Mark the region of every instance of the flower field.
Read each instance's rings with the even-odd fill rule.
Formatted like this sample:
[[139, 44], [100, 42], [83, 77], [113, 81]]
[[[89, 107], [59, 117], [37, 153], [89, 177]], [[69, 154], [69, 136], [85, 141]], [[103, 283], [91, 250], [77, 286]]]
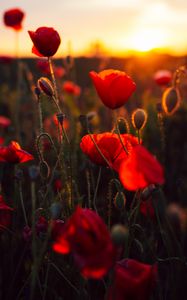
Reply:
[[33, 44], [31, 51], [36, 58], [21, 58], [19, 54], [19, 34], [24, 28], [25, 13], [20, 9], [14, 8], [4, 12], [2, 17], [4, 26], [15, 33], [15, 56], [0, 55], [0, 300], [51, 300], [187, 300], [186, 282], [187, 278], [187, 138], [186, 130], [187, 122], [187, 73], [186, 58], [152, 53], [140, 57], [118, 58], [102, 56], [89, 57], [75, 57], [68, 55], [61, 58], [54, 58], [63, 38], [54, 27], [44, 26], [28, 31], [28, 38]]

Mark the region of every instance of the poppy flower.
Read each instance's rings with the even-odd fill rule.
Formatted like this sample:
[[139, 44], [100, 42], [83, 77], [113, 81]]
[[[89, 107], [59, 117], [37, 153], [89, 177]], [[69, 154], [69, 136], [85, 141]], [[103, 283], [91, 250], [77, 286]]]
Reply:
[[0, 149], [0, 162], [15, 163], [13, 164], [19, 163], [23, 163], [34, 159], [34, 157], [30, 154], [22, 149], [18, 143], [14, 141], [13, 141], [7, 146], [1, 146]]
[[115, 267], [114, 276], [114, 281], [112, 285], [109, 289], [107, 300], [149, 300], [155, 284], [157, 277], [157, 264], [152, 265], [144, 264], [132, 259], [125, 259], [118, 262]]
[[66, 72], [64, 68], [59, 66], [55, 66], [54, 71], [55, 76], [58, 78], [62, 78], [65, 74]]
[[71, 81], [65, 81], [63, 85], [63, 89], [67, 94], [76, 95], [74, 96], [79, 96], [81, 92], [81, 88], [77, 85]]
[[10, 126], [11, 122], [12, 121], [8, 118], [4, 116], [0, 116], [0, 127], [4, 128], [8, 128], [6, 127]]
[[7, 27], [11, 27], [15, 30], [18, 31], [22, 29], [22, 22], [25, 15], [23, 11], [18, 8], [13, 8], [15, 9], [12, 9], [5, 11], [4, 16], [4, 22]]
[[9, 207], [5, 202], [2, 195], [0, 195], [0, 230], [4, 228], [9, 226], [11, 222], [11, 216], [13, 209], [14, 208]]
[[53, 250], [62, 254], [67, 254], [72, 252], [74, 258], [77, 265], [80, 269], [83, 276], [87, 278], [93, 278], [98, 279], [103, 277], [107, 273], [114, 263], [116, 254], [115, 249], [113, 244], [109, 233], [105, 224], [101, 218], [93, 211], [89, 209], [83, 209], [78, 206], [76, 210], [67, 222], [63, 227], [61, 232], [59, 236], [53, 246]]
[[42, 60], [38, 60], [36, 63], [37, 68], [43, 73], [47, 75], [51, 74], [50, 73], [50, 70], [48, 61], [47, 61], [43, 59]]
[[166, 70], [160, 70], [156, 72], [154, 76], [154, 79], [157, 84], [161, 86], [165, 86], [169, 84], [171, 82], [172, 78], [172, 73], [170, 71]]
[[130, 77], [124, 72], [116, 70], [110, 69], [97, 73], [93, 71], [89, 73], [98, 94], [105, 106], [109, 107], [111, 109], [115, 109], [120, 107], [125, 104], [136, 88], [136, 85]]
[[[123, 147], [118, 135], [113, 133], [107, 132], [106, 133], [98, 134], [92, 134], [92, 136], [99, 149], [104, 156], [108, 161], [109, 162], [111, 167], [115, 169], [117, 171], [119, 167], [121, 160], [127, 158], [127, 155], [123, 148]], [[85, 135], [82, 139], [80, 145], [80, 146], [82, 150], [90, 159], [93, 163], [106, 166], [106, 162], [101, 155], [94, 144], [90, 136], [89, 135]], [[133, 146], [138, 145], [138, 141], [137, 138], [129, 134], [121, 134], [121, 138], [125, 147], [127, 150], [129, 152]]]
[[32, 41], [34, 45], [32, 49], [32, 52], [37, 55], [41, 57], [50, 57], [54, 55], [56, 53], [61, 42], [60, 36], [59, 35], [57, 31], [50, 27], [39, 27], [35, 32], [33, 31], [28, 31], [29, 34]]
[[151, 184], [164, 184], [164, 175], [163, 168], [153, 155], [144, 147], [141, 145], [133, 147], [131, 152], [127, 159], [122, 161], [119, 167], [119, 177], [124, 187], [128, 190], [134, 191], [141, 188], [144, 188]]

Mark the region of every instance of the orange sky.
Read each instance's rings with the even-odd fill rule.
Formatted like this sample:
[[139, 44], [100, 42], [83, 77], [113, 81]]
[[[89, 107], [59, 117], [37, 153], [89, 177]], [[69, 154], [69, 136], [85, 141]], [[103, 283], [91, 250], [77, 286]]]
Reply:
[[90, 53], [91, 45], [98, 43], [103, 45], [105, 53], [114, 54], [126, 55], [132, 51], [147, 51], [156, 48], [160, 51], [173, 53], [179, 55], [187, 52], [187, 33], [186, 29], [187, 25], [187, 0], [164, 0], [160, 1], [144, 0], [49, 0], [1, 0], [1, 7], [0, 9], [1, 17], [0, 38], [1, 36], [0, 50], [0, 54], [9, 54], [13, 55], [15, 51], [15, 35], [12, 29], [5, 28], [2, 20], [4, 11], [13, 7], [19, 7], [25, 11], [26, 15], [24, 22], [24, 28], [19, 37], [20, 51], [20, 56], [32, 56], [31, 51], [32, 44], [26, 30], [34, 30], [41, 26], [52, 26], [58, 31], [62, 39], [62, 44], [56, 56], [67, 55], [71, 44], [71, 54], [76, 55], [81, 55], [86, 53]]

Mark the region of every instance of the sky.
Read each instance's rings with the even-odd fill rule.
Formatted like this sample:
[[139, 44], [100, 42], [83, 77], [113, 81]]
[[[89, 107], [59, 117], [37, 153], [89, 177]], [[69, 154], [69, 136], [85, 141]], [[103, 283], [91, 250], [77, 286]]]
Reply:
[[35, 30], [39, 27], [44, 26], [53, 27], [59, 32], [62, 42], [56, 57], [69, 54], [76, 55], [92, 54], [94, 49], [102, 48], [102, 53], [118, 55], [126, 55], [134, 51], [142, 52], [151, 50], [156, 48], [157, 51], [166, 52], [179, 55], [187, 52], [187, 0], [127, 0], [26, 0], [0, 0], [0, 12], [1, 18], [0, 25], [0, 55], [14, 55], [15, 51], [15, 32], [10, 28], [5, 27], [3, 23], [3, 12], [9, 9], [17, 7], [22, 9], [26, 14], [23, 24], [23, 29], [19, 34], [19, 52], [21, 56], [35, 56], [31, 54], [32, 43], [27, 32], [29, 30]]

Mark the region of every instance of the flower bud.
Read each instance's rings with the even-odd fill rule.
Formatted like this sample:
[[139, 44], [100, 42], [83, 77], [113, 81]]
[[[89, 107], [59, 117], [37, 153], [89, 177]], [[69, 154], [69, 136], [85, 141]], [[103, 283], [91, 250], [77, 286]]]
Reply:
[[54, 95], [54, 91], [53, 86], [51, 82], [48, 78], [44, 77], [41, 77], [38, 81], [37, 83], [39, 88], [43, 91], [43, 93], [51, 97]]
[[167, 88], [163, 94], [162, 101], [162, 105], [164, 112], [168, 115], [172, 115], [179, 107], [181, 100], [180, 92], [179, 92], [178, 88], [172, 87], [168, 88]]
[[124, 209], [126, 202], [126, 198], [123, 192], [117, 192], [114, 198], [114, 204], [116, 208], [120, 210]]
[[111, 236], [113, 243], [117, 246], [122, 246], [127, 242], [129, 234], [129, 232], [128, 228], [120, 224], [118, 224], [113, 226], [111, 232]]
[[145, 110], [141, 109], [136, 109], [132, 114], [132, 123], [135, 129], [138, 130], [142, 129], [145, 125], [147, 121], [147, 114]]
[[57, 114], [56, 115], [57, 119], [61, 126], [63, 126], [63, 122], [65, 118], [65, 114], [59, 113]]

